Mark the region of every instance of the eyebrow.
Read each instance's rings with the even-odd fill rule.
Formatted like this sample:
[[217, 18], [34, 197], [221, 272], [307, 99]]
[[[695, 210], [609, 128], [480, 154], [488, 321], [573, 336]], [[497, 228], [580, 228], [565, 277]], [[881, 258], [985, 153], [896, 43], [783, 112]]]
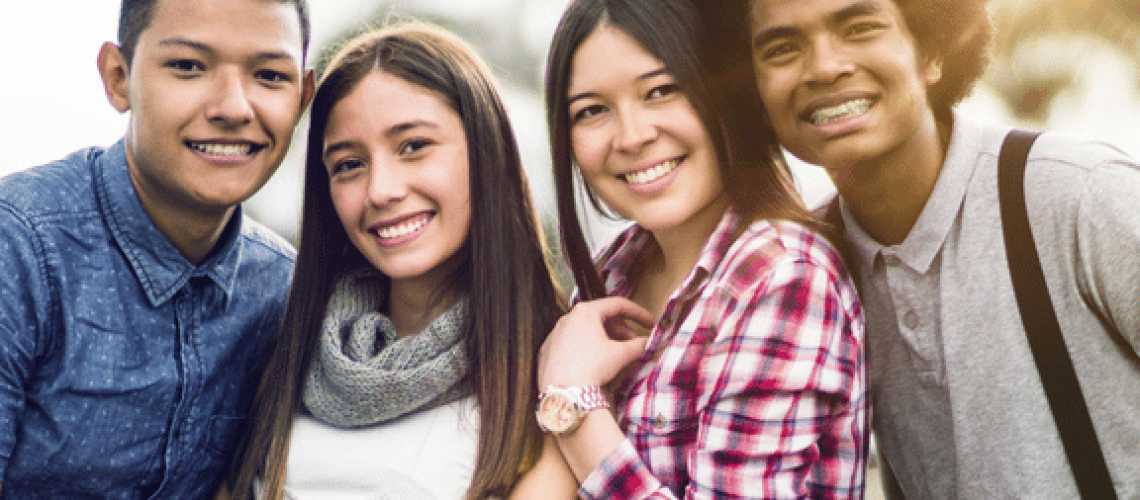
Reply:
[[[664, 67], [661, 67], [638, 76], [634, 79], [637, 81], [644, 81], [658, 76], [670, 74], [670, 71]], [[585, 92], [577, 94], [570, 95], [567, 101], [567, 106], [568, 106], [579, 100], [586, 99], [584, 98], [598, 97], [598, 94], [594, 92]]]
[[[438, 129], [439, 125], [431, 121], [420, 119], [397, 124], [385, 130], [382, 134], [385, 138], [393, 138], [409, 130], [417, 128], [425, 128]], [[327, 145], [322, 154], [322, 158], [326, 158], [331, 155], [340, 151], [353, 148], [359, 141], [354, 140], [346, 140]]]
[[[883, 7], [876, 3], [865, 1], [850, 5], [828, 15], [828, 24], [841, 24], [853, 18], [868, 15], [874, 15], [883, 12]], [[752, 42], [753, 48], [759, 48], [773, 40], [794, 35], [799, 31], [791, 26], [776, 26], [761, 31], [754, 35]]]
[[[213, 56], [217, 51], [209, 45], [182, 37], [172, 37], [161, 41], [158, 45], [161, 47], [184, 47], [199, 51]], [[296, 59], [293, 54], [286, 51], [264, 51], [256, 54], [254, 58], [260, 60], [287, 60], [292, 61]]]

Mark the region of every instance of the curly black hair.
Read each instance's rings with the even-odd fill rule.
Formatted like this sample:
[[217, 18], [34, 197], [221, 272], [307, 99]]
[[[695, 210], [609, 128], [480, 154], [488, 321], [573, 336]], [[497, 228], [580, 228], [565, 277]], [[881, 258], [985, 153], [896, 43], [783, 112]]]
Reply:
[[929, 89], [928, 98], [936, 114], [947, 115], [951, 108], [967, 96], [986, 69], [990, 62], [990, 44], [994, 34], [993, 22], [988, 8], [989, 0], [893, 0], [901, 11], [909, 28], [917, 43], [919, 51], [925, 57], [942, 57], [942, 79]]

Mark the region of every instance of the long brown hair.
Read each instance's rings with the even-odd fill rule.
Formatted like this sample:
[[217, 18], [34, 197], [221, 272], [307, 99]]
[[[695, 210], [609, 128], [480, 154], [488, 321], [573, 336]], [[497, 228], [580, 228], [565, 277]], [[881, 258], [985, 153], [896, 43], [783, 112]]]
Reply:
[[477, 459], [468, 497], [504, 496], [523, 470], [536, 460], [542, 437], [533, 417], [537, 352], [565, 305], [551, 278], [513, 132], [487, 67], [466, 43], [442, 29], [419, 23], [412, 23], [371, 32], [353, 39], [333, 58], [316, 92], [311, 113], [301, 234], [292, 288], [282, 333], [271, 356], [254, 401], [254, 417], [250, 433], [232, 472], [235, 498], [246, 498], [256, 477], [262, 479], [268, 499], [280, 496], [293, 417], [302, 409], [301, 394], [333, 283], [340, 274], [368, 263], [349, 240], [336, 215], [329, 192], [329, 178], [322, 159], [323, 137], [331, 109], [371, 72], [380, 71], [435, 92], [457, 112], [463, 122], [468, 144], [472, 211], [468, 240], [460, 251], [463, 262], [440, 296], [467, 296], [469, 314], [464, 326], [469, 368], [467, 379], [479, 403], [480, 420]]
[[[568, 107], [568, 90], [574, 54], [583, 41], [604, 23], [630, 36], [652, 55], [661, 60], [688, 97], [714, 144], [726, 191], [735, 209], [747, 219], [778, 219], [795, 221], [816, 229], [820, 227], [804, 206], [796, 191], [786, 164], [779, 160], [774, 132], [766, 124], [747, 59], [743, 66], [716, 56], [721, 43], [715, 33], [709, 33], [693, 5], [685, 0], [575, 0], [566, 10], [553, 39], [548, 60], [545, 92], [557, 202], [564, 253], [571, 267], [580, 297], [587, 300], [603, 296], [604, 291], [581, 228], [575, 200], [575, 173]], [[594, 194], [584, 187], [593, 207], [599, 206]]]

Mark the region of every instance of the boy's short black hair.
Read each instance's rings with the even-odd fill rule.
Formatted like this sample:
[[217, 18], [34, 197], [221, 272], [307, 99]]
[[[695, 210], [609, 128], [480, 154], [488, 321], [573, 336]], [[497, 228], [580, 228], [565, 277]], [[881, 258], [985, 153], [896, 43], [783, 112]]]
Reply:
[[[128, 66], [132, 63], [134, 53], [140, 34], [148, 27], [152, 20], [154, 11], [157, 7], [160, 0], [122, 0], [118, 28], [118, 43], [121, 52]], [[281, 3], [288, 3], [295, 6], [298, 14], [302, 33], [303, 52], [306, 54], [311, 35], [311, 26], [309, 6], [307, 0], [272, 0]]]

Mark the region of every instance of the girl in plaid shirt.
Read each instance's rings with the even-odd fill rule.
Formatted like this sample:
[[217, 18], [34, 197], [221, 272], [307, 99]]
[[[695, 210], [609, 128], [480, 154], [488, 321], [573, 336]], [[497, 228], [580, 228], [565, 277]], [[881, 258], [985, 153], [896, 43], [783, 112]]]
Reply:
[[[718, 44], [747, 42], [702, 37], [701, 23], [687, 0], [579, 0], [571, 3], [555, 35], [548, 63], [546, 95], [563, 242], [578, 286], [579, 302], [554, 328], [540, 353], [538, 381], [543, 393], [536, 416], [549, 435], [540, 462], [514, 491], [514, 497], [580, 496], [587, 498], [862, 498], [868, 417], [863, 360], [863, 316], [854, 288], [840, 259], [800, 201], [754, 98], [754, 80], [746, 61], [718, 60]], [[635, 222], [592, 261], [579, 221], [574, 193], [574, 171], [584, 182], [590, 202]]]

